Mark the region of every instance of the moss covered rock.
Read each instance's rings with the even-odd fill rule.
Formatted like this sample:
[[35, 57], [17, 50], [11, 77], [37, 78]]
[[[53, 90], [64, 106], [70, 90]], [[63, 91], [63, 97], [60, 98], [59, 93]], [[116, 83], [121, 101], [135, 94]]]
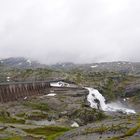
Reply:
[[78, 121], [78, 122], [80, 125], [84, 125], [95, 121], [101, 120], [105, 118], [106, 118], [106, 116], [102, 111], [90, 108], [85, 108], [87, 107], [83, 108], [77, 110], [72, 113], [74, 114], [71, 114], [70, 118], [75, 120]]
[[47, 119], [48, 118], [48, 114], [45, 112], [37, 110], [33, 110], [33, 111], [28, 112], [25, 114], [25, 118], [31, 120], [38, 120]]

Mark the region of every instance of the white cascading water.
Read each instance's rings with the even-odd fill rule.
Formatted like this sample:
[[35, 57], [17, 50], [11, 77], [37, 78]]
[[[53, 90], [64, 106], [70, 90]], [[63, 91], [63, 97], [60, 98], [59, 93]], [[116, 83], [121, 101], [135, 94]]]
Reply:
[[87, 97], [87, 99], [89, 102], [91, 107], [94, 108], [98, 109], [98, 104], [96, 100], [97, 100], [99, 101], [99, 105], [101, 110], [106, 111], [115, 112], [120, 111], [127, 114], [134, 114], [136, 113], [135, 110], [130, 109], [126, 108], [119, 104], [115, 103], [106, 104], [105, 101], [105, 99], [99, 91], [95, 89], [91, 88], [85, 88], [88, 89], [89, 93]]
[[[89, 102], [91, 107], [93, 108], [100, 109], [104, 111], [115, 112], [120, 111], [127, 114], [134, 114], [136, 113], [135, 110], [130, 109], [123, 107], [123, 105], [117, 103], [113, 103], [107, 104], [105, 103], [105, 99], [102, 95], [98, 90], [92, 88], [86, 87], [86, 88], [89, 92], [88, 97], [87, 95], [87, 99]], [[70, 84], [62, 82], [63, 81], [61, 81], [57, 82], [51, 83], [51, 86], [54, 87], [71, 87]], [[50, 95], [49, 93], [48, 97]], [[53, 96], [55, 96], [54, 94]]]

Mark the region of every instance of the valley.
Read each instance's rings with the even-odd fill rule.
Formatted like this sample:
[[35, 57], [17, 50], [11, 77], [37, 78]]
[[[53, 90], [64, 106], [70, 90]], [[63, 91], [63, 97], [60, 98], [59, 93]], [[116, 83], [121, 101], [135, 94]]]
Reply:
[[[37, 67], [29, 67], [25, 64], [24, 68], [16, 67], [16, 63], [13, 59], [9, 62], [15, 64], [13, 68], [8, 64], [0, 64], [0, 79], [1, 83], [20, 82], [30, 82], [50, 80], [54, 80], [65, 79], [66, 83], [64, 84], [60, 82], [60, 87], [53, 86], [49, 89], [43, 89], [41, 94], [21, 98], [15, 101], [0, 104], [0, 139], [3, 140], [48, 140], [78, 140], [92, 140], [96, 139], [105, 140], [117, 140], [121, 139], [132, 140], [136, 140], [140, 138], [140, 98], [139, 94], [140, 90], [139, 64], [131, 64], [133, 68], [128, 65], [122, 65], [124, 62], [106, 63], [103, 64], [99, 63], [97, 67], [93, 67], [93, 64], [75, 64], [67, 63], [67, 65], [59, 65], [48, 66], [39, 64]], [[105, 98], [104, 104], [110, 104], [110, 109], [115, 104], [134, 111], [137, 113], [128, 113], [120, 110], [112, 111], [107, 111], [101, 107], [97, 108], [96, 106], [91, 107], [91, 102], [88, 101], [89, 90], [83, 87], [89, 87], [97, 90]], [[122, 66], [118, 67], [118, 63]]]

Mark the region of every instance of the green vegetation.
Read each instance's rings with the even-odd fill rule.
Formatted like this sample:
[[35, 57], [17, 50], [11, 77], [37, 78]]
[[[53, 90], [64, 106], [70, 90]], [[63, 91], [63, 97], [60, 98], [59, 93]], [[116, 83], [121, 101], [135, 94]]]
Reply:
[[132, 97], [131, 98], [132, 101], [135, 105], [140, 104], [140, 91], [139, 90], [133, 93], [135, 95]]
[[135, 127], [130, 129], [126, 132], [124, 136], [121, 137], [124, 137], [131, 136], [135, 134], [138, 130], [139, 128], [140, 130], [140, 123]]
[[35, 102], [31, 101], [33, 102], [28, 101], [24, 103], [25, 106], [30, 107], [33, 109], [36, 109], [44, 111], [48, 111], [49, 110], [48, 105], [47, 103], [40, 103], [42, 102], [37, 103], [37, 101], [33, 101]]
[[25, 122], [25, 120], [23, 119], [17, 119], [10, 116], [10, 113], [7, 112], [2, 110], [1, 112], [0, 110], [0, 122], [5, 123], [15, 123], [24, 124]]
[[31, 129], [24, 129], [24, 131], [30, 134], [40, 135], [41, 137], [41, 135], [46, 136], [47, 140], [53, 140], [57, 137], [61, 135], [65, 132], [70, 130], [70, 128], [62, 127], [55, 126], [51, 127], [52, 126], [48, 126], [46, 127]]
[[71, 81], [73, 81], [80, 85], [88, 86], [97, 88], [103, 94], [107, 100], [108, 101], [114, 100], [119, 97], [123, 97], [126, 95], [124, 94], [125, 88], [126, 86], [140, 79], [134, 75], [128, 75], [127, 73], [114, 71], [115, 72], [107, 71], [95, 71], [91, 69], [82, 69], [79, 67], [76, 68], [70, 69], [64, 70], [66, 69], [56, 69], [46, 68], [26, 69], [7, 69], [3, 70], [3, 68], [0, 73], [0, 80], [3, 80], [0, 82], [2, 82], [6, 81], [6, 77], [9, 76], [11, 77], [11, 81], [32, 81], [47, 80], [59, 78], [62, 79], [67, 79]]
[[73, 119], [75, 118], [79, 118], [81, 121], [81, 123], [85, 124], [93, 122], [100, 120], [102, 120], [106, 118], [107, 116], [101, 111], [95, 109], [87, 108], [86, 107], [84, 108], [79, 109], [72, 113], [70, 117]]
[[112, 72], [106, 71], [98, 72], [87, 70], [88, 71], [81, 70], [77, 68], [78, 69], [69, 70], [71, 71], [67, 72], [68, 76], [67, 77], [68, 79], [77, 83], [81, 85], [93, 87], [97, 88], [105, 97], [107, 101], [110, 101], [115, 100], [119, 97], [125, 97], [125, 90], [126, 86], [134, 82], [140, 78], [130, 75], [119, 72]]
[[123, 126], [119, 124], [120, 125], [116, 125], [108, 126], [102, 125], [96, 128], [89, 128], [85, 129], [85, 133], [87, 134], [92, 133], [98, 133], [102, 134], [102, 133], [111, 131], [112, 132], [122, 131], [123, 130], [124, 131], [128, 129], [126, 126]]
[[25, 113], [20, 113], [15, 115], [18, 117], [19, 117], [23, 118], [25, 115]]
[[9, 118], [5, 117], [0, 117], [0, 122], [5, 123], [13, 123], [24, 124], [25, 122], [25, 120], [23, 119], [19, 119], [8, 117]]
[[140, 128], [140, 122], [138, 125], [132, 128], [128, 129], [127, 130], [124, 134], [116, 137], [112, 137], [112, 138], [106, 140], [117, 140], [128, 137], [133, 136]]
[[[95, 71], [90, 69], [82, 69], [78, 68], [70, 69], [65, 70], [61, 69], [56, 70], [47, 68], [29, 69], [0, 69], [0, 82], [5, 82], [7, 76], [11, 77], [11, 81], [39, 81], [43, 80], [62, 79], [67, 79], [76, 83], [82, 86], [88, 86], [96, 88], [104, 95], [108, 102], [120, 98], [124, 98], [125, 96], [126, 87], [132, 84], [139, 83], [139, 77], [135, 77], [134, 75], [129, 75], [125, 73], [121, 72], [99, 71]], [[0, 111], [0, 122], [5, 123], [13, 123], [16, 127], [15, 123], [20, 124], [25, 124], [25, 119], [30, 120], [39, 120], [53, 118], [51, 114], [53, 110], [49, 109], [47, 102], [40, 101], [37, 99], [33, 99], [29, 101], [23, 101], [23, 107], [28, 111], [20, 114], [18, 109], [17, 113], [15, 117], [11, 116], [8, 112], [4, 111]], [[98, 133], [99, 135], [108, 132], [113, 134], [118, 133], [117, 137], [113, 137], [107, 140], [118, 140], [126, 137], [133, 136], [140, 128], [140, 124], [132, 128], [126, 125], [135, 121], [128, 118], [124, 118], [128, 121], [123, 124], [110, 125], [108, 126], [104, 124], [93, 128], [86, 128], [84, 134]], [[85, 124], [90, 123], [96, 122], [106, 118], [107, 116], [101, 111], [87, 107], [81, 100], [77, 100], [77, 103], [81, 104], [81, 108], [77, 108], [69, 113], [69, 111], [64, 118], [64, 120], [67, 116], [69, 120], [77, 120], [77, 122], [80, 126]], [[33, 140], [34, 139], [39, 140], [39, 137], [44, 137], [48, 140], [53, 140], [64, 133], [70, 130], [70, 128], [60, 127], [56, 126], [52, 127], [48, 126], [38, 128], [26, 129], [25, 125], [23, 131], [27, 133], [27, 136], [31, 136]], [[129, 101], [138, 104], [140, 103], [140, 91], [136, 91], [133, 96]], [[4, 140], [22, 140], [23, 137], [13, 135], [9, 138], [5, 138]], [[66, 96], [58, 97], [62, 104], [65, 100]], [[56, 114], [56, 118], [62, 119], [58, 114], [62, 111], [57, 111]], [[6, 130], [2, 129], [1, 128], [0, 133]], [[112, 122], [114, 118], [109, 117]], [[65, 108], [68, 106], [66, 104]], [[119, 116], [122, 120], [123, 118]], [[11, 112], [13, 113], [13, 109]]]
[[104, 132], [108, 131], [108, 127], [107, 127], [103, 125], [101, 127], [95, 128], [89, 128], [85, 129], [85, 133], [87, 134], [92, 133], [98, 133], [102, 134]]
[[6, 79], [6, 77], [12, 77], [10, 78], [12, 82], [13, 81], [35, 81], [46, 80], [53, 79], [55, 77], [66, 77], [66, 76], [65, 72], [60, 71], [56, 70], [53, 70], [49, 68], [42, 68], [30, 69], [26, 69], [10, 68], [0, 67], [0, 82], [7, 82]]
[[0, 139], [1, 140], [22, 140], [22, 138], [18, 136], [12, 136], [14, 137]]
[[41, 111], [30, 111], [32, 112], [27, 112], [25, 115], [25, 119], [34, 120], [40, 120], [45, 119], [49, 116], [47, 114]]
[[120, 140], [120, 138], [118, 137], [112, 137], [114, 138], [105, 139], [108, 140]]
[[[40, 136], [33, 136], [29, 135], [25, 136], [19, 136], [14, 135], [10, 136], [6, 138], [0, 138], [0, 140], [42, 140], [40, 139], [44, 140], [44, 137]], [[52, 138], [52, 140], [53, 140], [53, 139]]]

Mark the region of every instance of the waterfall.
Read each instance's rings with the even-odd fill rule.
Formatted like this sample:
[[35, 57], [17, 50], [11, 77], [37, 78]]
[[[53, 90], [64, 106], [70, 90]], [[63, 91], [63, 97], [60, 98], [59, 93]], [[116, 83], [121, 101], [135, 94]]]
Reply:
[[[90, 107], [98, 109], [105, 111], [112, 112], [122, 112], [128, 114], [134, 114], [136, 113], [135, 110], [130, 109], [126, 108], [120, 103], [113, 103], [107, 104], [105, 103], [105, 99], [100, 92], [96, 89], [91, 88], [87, 87], [86, 88], [89, 92], [88, 96], [87, 97], [88, 102], [90, 103]], [[52, 82], [51, 85], [53, 87], [74, 87], [72, 86], [68, 83], [67, 83], [60, 81], [58, 82]]]
[[130, 109], [123, 107], [123, 106], [122, 104], [114, 103], [107, 104], [105, 103], [105, 99], [99, 91], [95, 89], [86, 87], [87, 90], [88, 88], [89, 93], [87, 97], [88, 102], [89, 102], [91, 107], [93, 108], [100, 109], [104, 111], [116, 112], [120, 111], [118, 112], [122, 112], [128, 114], [134, 114], [136, 113], [135, 110]]

